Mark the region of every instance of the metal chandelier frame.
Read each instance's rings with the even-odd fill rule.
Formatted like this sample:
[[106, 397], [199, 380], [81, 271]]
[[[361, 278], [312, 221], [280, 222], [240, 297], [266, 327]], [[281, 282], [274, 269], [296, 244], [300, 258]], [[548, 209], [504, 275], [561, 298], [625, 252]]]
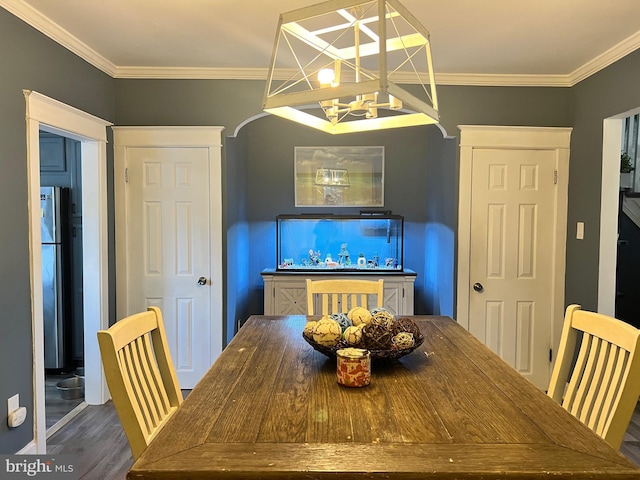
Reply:
[[284, 13], [280, 17], [264, 97], [264, 111], [329, 133], [337, 134], [439, 123], [438, 106], [429, 33], [415, 17], [396, 0], [331, 0], [322, 3]]

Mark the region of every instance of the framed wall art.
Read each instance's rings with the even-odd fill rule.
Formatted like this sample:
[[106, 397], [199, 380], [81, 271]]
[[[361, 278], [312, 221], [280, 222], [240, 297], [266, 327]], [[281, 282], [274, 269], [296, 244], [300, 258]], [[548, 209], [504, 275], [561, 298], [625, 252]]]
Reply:
[[295, 207], [317, 206], [322, 207], [384, 207], [384, 146], [338, 146], [336, 147], [294, 147]]

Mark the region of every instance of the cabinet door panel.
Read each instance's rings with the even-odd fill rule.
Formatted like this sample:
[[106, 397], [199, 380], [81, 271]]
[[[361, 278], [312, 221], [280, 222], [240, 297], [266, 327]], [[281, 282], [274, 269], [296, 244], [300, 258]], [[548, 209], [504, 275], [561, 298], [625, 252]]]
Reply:
[[402, 293], [402, 283], [389, 282], [385, 279], [384, 297], [383, 306], [388, 310], [394, 315], [404, 314], [403, 310]]
[[275, 306], [276, 314], [287, 315], [297, 315], [299, 314], [306, 315], [307, 311], [306, 292], [306, 284], [303, 282], [277, 282], [274, 287], [275, 289]]

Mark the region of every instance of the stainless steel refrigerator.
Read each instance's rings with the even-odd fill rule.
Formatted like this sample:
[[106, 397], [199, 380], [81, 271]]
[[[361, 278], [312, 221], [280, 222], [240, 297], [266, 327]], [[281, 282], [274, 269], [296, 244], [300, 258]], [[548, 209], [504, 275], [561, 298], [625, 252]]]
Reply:
[[43, 296], [44, 338], [45, 369], [63, 370], [67, 366], [70, 317], [69, 287], [71, 274], [70, 269], [68, 224], [69, 216], [69, 189], [60, 187], [41, 187], [40, 195], [41, 209], [42, 261]]

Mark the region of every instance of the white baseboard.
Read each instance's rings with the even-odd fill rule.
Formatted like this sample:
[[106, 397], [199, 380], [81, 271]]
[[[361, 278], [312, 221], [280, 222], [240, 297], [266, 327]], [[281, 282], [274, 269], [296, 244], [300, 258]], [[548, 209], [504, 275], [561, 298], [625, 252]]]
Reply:
[[37, 445], [35, 441], [35, 440], [30, 441], [27, 445], [17, 452], [15, 453], [19, 455], [24, 455], [37, 454]]
[[47, 430], [46, 435], [47, 439], [67, 424], [84, 409], [90, 405], [83, 401], [79, 404], [51, 427]]

